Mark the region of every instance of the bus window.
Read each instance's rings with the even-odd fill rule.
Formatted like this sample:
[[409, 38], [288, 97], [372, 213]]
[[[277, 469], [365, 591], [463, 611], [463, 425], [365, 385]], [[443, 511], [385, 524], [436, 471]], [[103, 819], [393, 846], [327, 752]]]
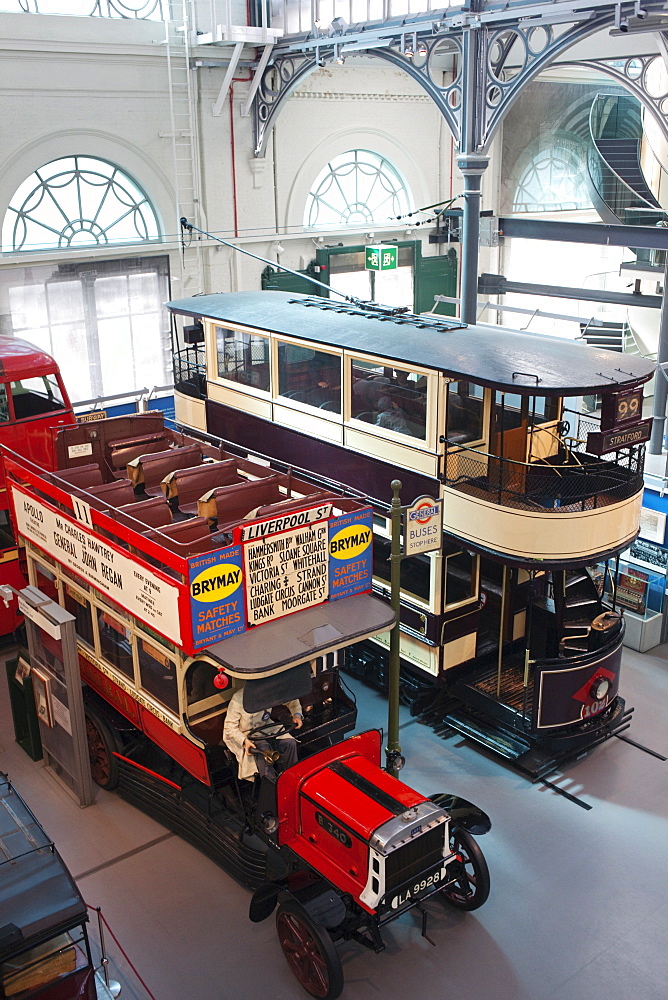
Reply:
[[39, 590], [54, 601], [59, 603], [58, 590], [58, 582], [57, 577], [54, 571], [47, 568], [35, 560], [33, 562], [35, 583], [34, 584]]
[[478, 583], [478, 556], [461, 549], [454, 547], [449, 551], [445, 551], [445, 593], [444, 606], [451, 606], [477, 597]]
[[394, 368], [356, 358], [351, 360], [352, 379], [351, 408], [351, 417], [402, 434], [423, 440], [426, 440], [427, 378], [418, 373], [405, 369]]
[[461, 444], [472, 441], [477, 441], [483, 438], [483, 426], [484, 392], [482, 387], [463, 381], [449, 383], [448, 390], [446, 436], [450, 444]]
[[220, 327], [216, 327], [217, 370], [218, 376], [262, 391], [270, 391], [269, 345], [269, 338], [237, 330]]
[[18, 420], [55, 411], [63, 410], [66, 408], [61, 389], [55, 374], [36, 377], [26, 378], [11, 383], [11, 394], [15, 418]]
[[[400, 567], [400, 582], [402, 592], [407, 596], [428, 604], [430, 599], [430, 581], [431, 563], [428, 553], [401, 559]], [[373, 553], [373, 575], [389, 584], [390, 580], [390, 565], [391, 543], [390, 539], [374, 534]]]
[[215, 704], [220, 703], [220, 690], [214, 686], [213, 680], [219, 673], [218, 669], [208, 662], [202, 661], [194, 661], [188, 668], [186, 675], [186, 690], [187, 706], [193, 706], [212, 698], [216, 699]]
[[7, 385], [4, 383], [0, 383], [0, 423], [5, 423], [10, 419], [7, 389]]
[[176, 664], [163, 649], [142, 638], [137, 637], [140, 678], [140, 684], [143, 689], [152, 695], [162, 704], [173, 712], [178, 714], [178, 697], [176, 677]]
[[341, 361], [339, 357], [328, 353], [288, 343], [278, 342], [278, 395], [313, 406], [341, 414]]
[[94, 648], [94, 637], [91, 607], [86, 597], [69, 585], [64, 583], [64, 608], [75, 617], [75, 631], [78, 639], [90, 647]]
[[134, 681], [134, 672], [131, 631], [124, 622], [106, 610], [100, 609], [98, 615], [98, 621], [101, 655], [127, 677]]

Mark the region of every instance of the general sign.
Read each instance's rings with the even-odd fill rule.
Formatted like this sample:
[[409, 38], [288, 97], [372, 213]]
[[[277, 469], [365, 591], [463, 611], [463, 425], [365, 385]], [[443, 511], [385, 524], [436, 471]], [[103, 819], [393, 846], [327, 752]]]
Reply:
[[380, 271], [397, 269], [398, 263], [398, 247], [389, 245], [381, 245], [377, 246], [367, 246], [365, 254], [365, 269], [369, 270]]
[[403, 534], [404, 538], [403, 555], [408, 556], [440, 549], [442, 542], [442, 500], [435, 500], [427, 496], [423, 496], [416, 499], [412, 505], [404, 508], [404, 517]]

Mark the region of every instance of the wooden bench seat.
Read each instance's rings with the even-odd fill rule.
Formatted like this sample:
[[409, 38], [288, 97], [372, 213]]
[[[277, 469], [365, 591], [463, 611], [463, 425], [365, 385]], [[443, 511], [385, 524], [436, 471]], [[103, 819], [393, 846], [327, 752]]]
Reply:
[[142, 534], [150, 538], [171, 551], [177, 553], [185, 558], [191, 555], [199, 554], [210, 551], [218, 546], [210, 531], [207, 518], [197, 517], [184, 521], [170, 523], [159, 528], [152, 528]]
[[279, 488], [280, 476], [276, 474], [264, 478], [228, 486], [216, 487], [198, 501], [198, 516], [208, 518], [213, 529], [227, 530], [228, 526], [246, 517], [260, 507], [285, 499]]
[[172, 511], [169, 505], [163, 497], [154, 497], [144, 500], [140, 500], [118, 507], [119, 511], [150, 527], [157, 528], [172, 523]]
[[88, 488], [87, 492], [108, 504], [111, 507], [118, 507], [133, 503], [136, 499], [134, 489], [129, 479], [123, 479]]
[[137, 492], [141, 492], [149, 496], [160, 496], [164, 495], [166, 488], [161, 484], [165, 478], [178, 469], [183, 469], [200, 465], [203, 457], [200, 445], [194, 444], [164, 450], [139, 456], [128, 463], [127, 472], [134, 485]]
[[173, 507], [185, 514], [198, 514], [198, 499], [217, 487], [226, 486], [249, 481], [238, 475], [236, 459], [228, 459], [220, 462], [207, 463], [184, 469], [179, 469], [167, 476], [164, 482], [167, 487], [166, 495]]
[[165, 430], [128, 438], [112, 440], [108, 442], [108, 449], [109, 463], [115, 476], [126, 477], [126, 468], [129, 463], [140, 456], [165, 450], [169, 446], [170, 439]]
[[265, 519], [277, 517], [303, 509], [307, 507], [325, 503], [334, 499], [340, 499], [335, 495], [328, 491], [320, 491], [298, 498], [289, 498], [267, 505], [258, 508], [253, 518], [260, 518]]
[[98, 463], [92, 463], [58, 471], [53, 474], [68, 483], [71, 486], [81, 489], [102, 485], [105, 481], [102, 472]]

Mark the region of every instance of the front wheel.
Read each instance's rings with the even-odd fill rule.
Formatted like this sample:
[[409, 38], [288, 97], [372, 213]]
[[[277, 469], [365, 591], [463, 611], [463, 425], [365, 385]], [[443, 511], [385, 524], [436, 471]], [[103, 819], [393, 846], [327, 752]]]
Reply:
[[452, 851], [459, 856], [460, 861], [454, 862], [450, 869], [455, 868], [456, 879], [453, 883], [442, 890], [442, 895], [449, 904], [461, 910], [472, 911], [483, 905], [489, 896], [490, 886], [489, 870], [483, 854], [475, 839], [465, 829], [457, 828], [450, 832], [450, 846]]
[[339, 955], [327, 930], [311, 918], [304, 908], [296, 900], [288, 899], [279, 904], [276, 916], [277, 931], [280, 945], [294, 975], [305, 990], [318, 1000], [335, 1000], [342, 992], [344, 981]]

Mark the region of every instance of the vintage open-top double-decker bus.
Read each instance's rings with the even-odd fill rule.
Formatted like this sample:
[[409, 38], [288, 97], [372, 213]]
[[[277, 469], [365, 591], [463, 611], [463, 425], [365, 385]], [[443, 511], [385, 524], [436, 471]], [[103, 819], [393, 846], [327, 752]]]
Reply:
[[[637, 534], [643, 482], [644, 445], [652, 422], [643, 418], [643, 385], [652, 377], [654, 365], [642, 357], [616, 354], [568, 340], [381, 307], [278, 292], [244, 292], [197, 296], [167, 304], [176, 318], [175, 389], [178, 422], [295, 466], [318, 484], [334, 478], [369, 495], [374, 507], [374, 587], [386, 594], [390, 580], [388, 508], [393, 478], [402, 480], [404, 504], [423, 495], [444, 501], [444, 535], [441, 550], [404, 559], [402, 566], [401, 650], [404, 690], [417, 709], [490, 748], [533, 777], [544, 774], [628, 725], [629, 714], [618, 691], [624, 625], [615, 603], [616, 558]], [[358, 647], [357, 671], [382, 685], [387, 672], [386, 635]]]
[[[332, 1000], [342, 991], [343, 975], [334, 942], [347, 939], [382, 951], [382, 926], [433, 896], [467, 911], [483, 904], [489, 892], [488, 867], [471, 833], [486, 833], [490, 822], [479, 809], [452, 795], [421, 796], [381, 768], [381, 736], [377, 730], [342, 739], [356, 726], [355, 702], [339, 679], [337, 657], [347, 646], [395, 626], [391, 605], [372, 594], [372, 509], [355, 491], [317, 488], [288, 471], [280, 471], [165, 427], [161, 413], [97, 421], [63, 429], [56, 440], [57, 467], [52, 473], [7, 450], [3, 457], [16, 531], [25, 551], [31, 584], [65, 607], [74, 617], [93, 777], [101, 787], [114, 788], [193, 842], [254, 892], [249, 916], [257, 922], [275, 910], [279, 939], [293, 972], [313, 997]], [[285, 771], [246, 781], [223, 738], [229, 702], [241, 687], [244, 711], [255, 714], [300, 699], [299, 759]], [[272, 741], [289, 736], [288, 728], [268, 723], [246, 736], [269, 741], [267, 761], [273, 763]], [[57, 641], [44, 634], [45, 656]]]

